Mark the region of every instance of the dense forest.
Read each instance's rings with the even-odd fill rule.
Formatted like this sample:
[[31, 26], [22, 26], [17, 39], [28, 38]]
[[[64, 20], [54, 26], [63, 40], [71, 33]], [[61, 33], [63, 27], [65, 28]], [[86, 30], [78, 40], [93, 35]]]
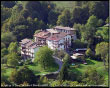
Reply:
[[[43, 29], [41, 30], [46, 30], [47, 28], [51, 28], [57, 25], [60, 25], [65, 27], [68, 26], [76, 29], [76, 35], [78, 39], [71, 44], [75, 45], [71, 47], [74, 48], [72, 49], [85, 47], [85, 43], [88, 49], [86, 53], [86, 56], [91, 58], [95, 58], [96, 60], [103, 61], [104, 63], [105, 68], [108, 68], [108, 46], [109, 36], [108, 38], [109, 28], [105, 26], [103, 26], [109, 23], [109, 1], [76, 1], [75, 0], [73, 4], [70, 4], [71, 9], [66, 8], [66, 7], [59, 3], [54, 1], [2, 1], [1, 4], [1, 63], [4, 64], [8, 64], [9, 66], [13, 65], [13, 66], [17, 65], [20, 60], [20, 53], [18, 45], [18, 42], [25, 38], [33, 39], [33, 34], [38, 30]], [[66, 73], [65, 72], [68, 67], [69, 66], [65, 65], [69, 61], [65, 61], [65, 63], [59, 75], [59, 80], [53, 81], [51, 80], [52, 84], [50, 83], [51, 87], [57, 84], [61, 84], [60, 80], [67, 80], [63, 82], [62, 83], [71, 85], [72, 81], [74, 81], [73, 84], [76, 85], [81, 83], [85, 83], [92, 84], [90, 83], [98, 84], [103, 83], [104, 78], [100, 78], [103, 76], [98, 76], [98, 75], [97, 71], [91, 68], [91, 70], [86, 71], [85, 75], [82, 76], [83, 81], [79, 81], [80, 77], [79, 79], [77, 78], [73, 80], [68, 80], [73, 78], [71, 77], [78, 74]], [[29, 79], [27, 79], [30, 81], [27, 83], [32, 83], [33, 81], [34, 80], [29, 80], [32, 76], [34, 79], [34, 74], [26, 67], [24, 67], [19, 70], [14, 70], [12, 76], [11, 74], [10, 79], [15, 81], [15, 82], [27, 84], [25, 78], [21, 77], [25, 80], [23, 82], [19, 82], [19, 80], [14, 79], [15, 74], [19, 73], [23, 71], [25, 73], [23, 74], [30, 72], [29, 76], [28, 74]], [[5, 78], [4, 74], [2, 74], [2, 83], [11, 84]], [[39, 83], [43, 84], [43, 80], [45, 81], [44, 84], [48, 81], [47, 80], [46, 78], [41, 77], [40, 79], [42, 82], [39, 81]], [[98, 82], [94, 82], [95, 78], [90, 78], [95, 74], [96, 74]], [[66, 54], [64, 58], [70, 58]], [[68, 74], [69, 79], [68, 77], [67, 79], [65, 75], [64, 74]], [[88, 75], [86, 74], [93, 72], [92, 74]]]

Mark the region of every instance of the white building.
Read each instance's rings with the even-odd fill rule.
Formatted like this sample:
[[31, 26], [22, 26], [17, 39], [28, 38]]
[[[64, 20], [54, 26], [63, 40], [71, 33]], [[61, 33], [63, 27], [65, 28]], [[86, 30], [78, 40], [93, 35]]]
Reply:
[[47, 38], [47, 41], [46, 41], [48, 45], [48, 47], [54, 50], [56, 49], [60, 50], [64, 50], [68, 49], [71, 45], [71, 36], [68, 34], [64, 32], [60, 32], [60, 33], [51, 34], [51, 36]]
[[21, 48], [21, 56], [25, 59], [32, 59], [33, 60], [35, 56], [35, 55], [39, 48], [39, 46], [37, 46], [37, 44], [31, 40], [26, 38], [20, 41], [22, 42], [20, 42]]

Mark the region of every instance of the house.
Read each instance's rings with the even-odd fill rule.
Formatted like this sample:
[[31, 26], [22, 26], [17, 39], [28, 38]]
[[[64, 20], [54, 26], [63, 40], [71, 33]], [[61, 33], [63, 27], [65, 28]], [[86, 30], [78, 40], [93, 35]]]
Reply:
[[76, 30], [73, 28], [60, 26], [57, 26], [53, 28], [55, 30], [59, 32], [64, 32], [69, 34], [70, 36], [71, 34], [71, 39], [76, 40], [77, 39], [76, 36]]
[[51, 36], [47, 38], [47, 41], [48, 47], [54, 50], [56, 49], [61, 50], [61, 49], [64, 50], [68, 49], [71, 45], [71, 36], [68, 34], [64, 32], [58, 32], [60, 33], [55, 33], [51, 34]]
[[42, 46], [46, 45], [46, 37], [47, 39], [50, 35], [50, 32], [46, 31], [42, 31], [40, 32], [35, 34], [34, 37], [35, 41], [37, 45]]
[[20, 42], [21, 48], [21, 56], [25, 59], [23, 60], [30, 58], [28, 59], [32, 59], [33, 60], [35, 56], [35, 52], [37, 52], [39, 48], [39, 46], [37, 46], [37, 44], [31, 40], [26, 38], [20, 41], [22, 42]]

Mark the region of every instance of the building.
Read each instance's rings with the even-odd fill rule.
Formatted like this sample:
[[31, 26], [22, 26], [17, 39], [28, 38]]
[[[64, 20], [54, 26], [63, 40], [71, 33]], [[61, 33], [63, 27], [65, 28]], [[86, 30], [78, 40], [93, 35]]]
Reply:
[[57, 26], [53, 28], [55, 30], [59, 32], [64, 32], [69, 34], [70, 36], [71, 34], [71, 39], [76, 40], [77, 39], [76, 36], [76, 30], [73, 28], [60, 26]]
[[23, 60], [28, 59], [32, 59], [33, 60], [35, 56], [35, 52], [37, 52], [39, 48], [39, 46], [37, 46], [37, 44], [31, 40], [26, 38], [20, 41], [22, 42], [20, 42], [21, 48], [21, 56], [25, 59]]
[[67, 50], [71, 45], [71, 39], [75, 40], [76, 38], [75, 29], [69, 27], [65, 27], [57, 26], [52, 29], [46, 29], [45, 31], [41, 30], [41, 31], [33, 35], [34, 37], [34, 42], [31, 40], [26, 38], [20, 41], [22, 42], [20, 42], [21, 48], [21, 56], [26, 59], [29, 58], [33, 60], [35, 56], [35, 54], [39, 49], [39, 47], [46, 45], [48, 45], [48, 47], [54, 50], [56, 49], [61, 50]]
[[38, 33], [37, 32], [34, 36], [34, 39], [37, 45], [42, 46], [46, 45], [46, 39], [50, 36], [50, 32], [46, 31], [42, 31]]
[[51, 36], [47, 38], [47, 41], [48, 47], [54, 50], [56, 49], [61, 50], [61, 49], [64, 50], [68, 49], [71, 45], [71, 36], [68, 34], [64, 32], [58, 32], [60, 33], [55, 33], [51, 34]]

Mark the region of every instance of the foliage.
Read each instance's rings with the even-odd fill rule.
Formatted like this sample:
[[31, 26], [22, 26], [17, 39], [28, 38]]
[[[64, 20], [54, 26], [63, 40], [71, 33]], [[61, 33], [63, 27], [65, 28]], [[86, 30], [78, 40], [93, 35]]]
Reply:
[[61, 13], [62, 14], [58, 16], [57, 25], [68, 26], [70, 26], [71, 15], [69, 10], [65, 10]]
[[93, 16], [90, 16], [85, 26], [85, 29], [82, 33], [82, 39], [85, 39], [83, 40], [88, 42], [88, 47], [91, 48], [90, 46], [93, 44], [94, 40], [94, 38], [96, 30], [97, 24], [96, 24], [98, 20], [96, 17], [97, 16], [91, 15]]
[[107, 25], [109, 22], [109, 18], [108, 16], [105, 22]]
[[19, 57], [18, 54], [14, 52], [10, 53], [9, 53], [7, 57], [7, 63], [9, 66], [13, 66], [14, 67], [18, 65], [20, 59], [20, 55]]
[[86, 52], [86, 56], [91, 57], [92, 59], [93, 55], [93, 52], [89, 47]]
[[103, 25], [104, 21], [101, 19], [99, 19], [97, 24], [99, 27]]
[[8, 45], [12, 42], [16, 41], [16, 37], [14, 36], [12, 32], [5, 32], [7, 33], [2, 33], [1, 36], [1, 41], [4, 45], [5, 44], [6, 47], [8, 47]]
[[34, 84], [36, 80], [35, 77], [34, 73], [28, 68], [25, 66], [21, 67], [23, 68], [17, 69], [19, 70], [14, 69], [11, 74], [9, 79], [11, 80], [9, 81], [16, 83], [17, 84], [21, 84], [25, 82], [25, 81], [30, 84]]
[[85, 7], [77, 7], [73, 9], [72, 16], [72, 22], [75, 23], [85, 24], [87, 20], [89, 17], [89, 10], [87, 6], [83, 6]]
[[8, 50], [6, 48], [2, 48], [4, 49], [1, 49], [1, 57], [2, 57], [8, 54]]
[[63, 66], [62, 67], [59, 73], [58, 78], [60, 81], [68, 79], [68, 72], [69, 64], [69, 60], [70, 58], [68, 54], [66, 54], [63, 60], [64, 60]]
[[72, 42], [74, 43], [72, 44], [73, 46], [72, 45], [73, 49], [80, 48], [86, 48], [87, 46], [87, 44], [83, 42], [82, 42], [78, 39]]
[[45, 76], [40, 76], [40, 78], [38, 82], [38, 84], [42, 85], [43, 84], [48, 84], [48, 78]]
[[53, 52], [51, 49], [46, 46], [43, 46], [43, 48], [42, 46], [36, 54], [34, 62], [36, 63], [37, 61], [38, 63], [44, 70], [49, 69], [49, 67], [53, 67], [54, 65], [54, 60], [52, 56]]
[[109, 40], [109, 28], [107, 27], [102, 27], [101, 29], [97, 30], [96, 35], [97, 36], [101, 36], [104, 41], [108, 42]]
[[110, 2], [106, 1], [102, 2], [103, 1], [95, 1], [94, 3], [92, 0], [89, 4], [89, 14], [91, 15], [95, 15], [98, 19], [102, 19], [105, 20], [109, 15], [108, 11], [109, 7], [108, 9], [109, 4], [108, 3]]
[[82, 80], [85, 84], [90, 85], [99, 85], [103, 84], [104, 80], [104, 77], [98, 73], [96, 69], [91, 67], [88, 67], [88, 68], [85, 73], [83, 77], [83, 80]]
[[16, 54], [18, 51], [18, 49], [17, 42], [11, 42], [8, 48], [9, 53], [15, 52]]
[[103, 60], [104, 64], [105, 67], [106, 59], [105, 61], [106, 57], [107, 53], [108, 55], [108, 43], [106, 42], [102, 42], [98, 44], [97, 44], [95, 49], [96, 53], [96, 55], [101, 55], [101, 59]]

